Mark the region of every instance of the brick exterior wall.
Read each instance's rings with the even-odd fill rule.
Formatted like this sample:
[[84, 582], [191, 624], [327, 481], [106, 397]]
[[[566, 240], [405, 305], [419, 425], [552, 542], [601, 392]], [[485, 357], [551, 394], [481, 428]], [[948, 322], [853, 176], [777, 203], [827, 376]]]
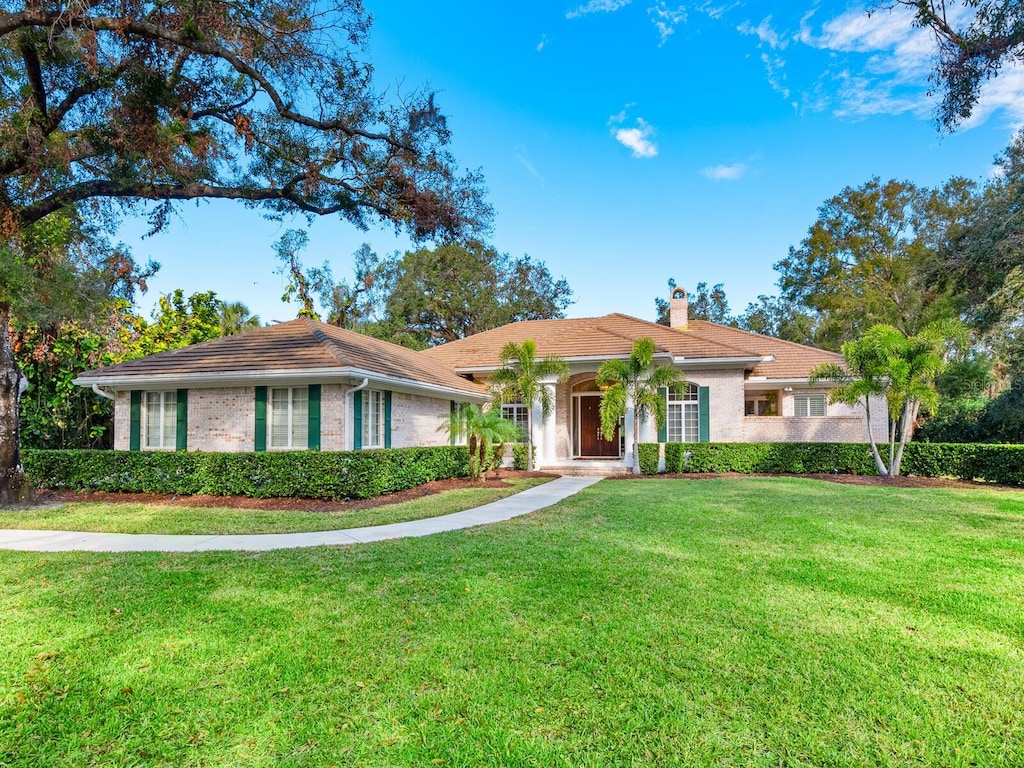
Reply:
[[217, 452], [246, 452], [255, 450], [255, 387], [250, 387], [191, 389], [188, 395], [188, 429], [187, 450], [192, 451]]
[[345, 392], [347, 388], [340, 384], [323, 384], [321, 391], [321, 429], [320, 438], [322, 451], [341, 451], [351, 448], [351, 436], [346, 435], [348, 413]]
[[443, 446], [449, 444], [449, 437], [444, 428], [450, 417], [450, 400], [395, 392], [392, 397], [392, 415], [391, 419], [392, 433], [391, 444], [393, 448], [424, 446]]
[[126, 391], [116, 391], [114, 418], [114, 450], [129, 451], [130, 441], [130, 392]]
[[[825, 417], [794, 417], [794, 392], [783, 392], [780, 404], [782, 416], [744, 417], [744, 442], [842, 442], [859, 443], [868, 441], [867, 431], [863, 409], [859, 406], [850, 406], [843, 404], [827, 404]], [[872, 423], [876, 441], [885, 438], [887, 427], [886, 405], [884, 398], [874, 397], [872, 401]], [[801, 389], [800, 393], [829, 393], [827, 388]]]

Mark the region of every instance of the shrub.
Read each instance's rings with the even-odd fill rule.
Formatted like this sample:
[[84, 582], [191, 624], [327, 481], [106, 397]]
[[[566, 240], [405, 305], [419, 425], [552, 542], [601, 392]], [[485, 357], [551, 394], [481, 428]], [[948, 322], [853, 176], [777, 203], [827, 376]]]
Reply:
[[660, 447], [658, 443], [642, 443], [638, 445], [639, 451], [639, 462], [641, 473], [645, 475], [657, 474], [659, 469]]
[[[517, 443], [512, 446], [513, 468], [517, 470], [527, 470], [530, 468], [527, 458], [531, 446], [525, 443]], [[532, 446], [532, 457], [536, 459], [536, 446]]]
[[[669, 443], [665, 445], [666, 471], [673, 473], [781, 473], [794, 474], [817, 473], [873, 474], [877, 471], [868, 446], [864, 444], [820, 443], [761, 443], [739, 444], [717, 443]], [[911, 442], [906, 447], [902, 466], [904, 474], [925, 477], [955, 477], [967, 480], [980, 480], [1008, 485], [1024, 486], [1024, 445], [954, 444]]]
[[446, 446], [345, 452], [322, 452], [316, 451], [243, 453], [137, 452], [86, 450], [27, 450], [22, 453], [26, 473], [37, 487], [91, 491], [174, 493], [179, 494], [240, 495], [258, 498], [287, 497], [332, 499], [367, 498], [395, 492], [438, 479], [467, 476], [468, 472], [468, 452], [465, 446]]

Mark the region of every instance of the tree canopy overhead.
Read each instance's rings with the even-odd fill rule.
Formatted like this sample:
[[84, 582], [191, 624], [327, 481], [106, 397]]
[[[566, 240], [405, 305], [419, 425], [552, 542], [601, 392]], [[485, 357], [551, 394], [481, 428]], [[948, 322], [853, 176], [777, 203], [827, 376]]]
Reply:
[[937, 120], [941, 127], [951, 131], [971, 115], [979, 99], [981, 89], [986, 81], [996, 76], [1006, 64], [1024, 62], [1024, 5], [1018, 0], [895, 0], [880, 4], [890, 8], [902, 6], [913, 11], [916, 25], [934, 31], [938, 47], [936, 59], [930, 79], [942, 91], [942, 101], [938, 109]]
[[476, 172], [460, 175], [446, 147], [450, 137], [446, 121], [429, 92], [399, 94], [390, 100], [373, 88], [371, 65], [361, 58], [370, 22], [359, 0], [249, 0], [243, 3], [214, 0], [99, 0], [71, 3], [4, 0], [0, 17], [0, 227], [10, 231], [87, 200], [136, 209], [141, 201], [154, 201], [150, 213], [153, 229], [162, 227], [175, 201], [202, 197], [235, 199], [259, 206], [270, 214], [337, 214], [363, 229], [375, 219], [406, 228], [415, 239], [446, 238], [485, 228], [490, 214]]

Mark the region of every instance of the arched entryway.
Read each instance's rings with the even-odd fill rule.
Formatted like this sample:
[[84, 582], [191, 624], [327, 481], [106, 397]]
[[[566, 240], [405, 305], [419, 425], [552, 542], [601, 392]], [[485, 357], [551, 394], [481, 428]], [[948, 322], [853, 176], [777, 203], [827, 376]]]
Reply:
[[574, 458], [620, 458], [623, 453], [621, 424], [617, 427], [612, 440], [606, 440], [601, 432], [601, 426], [599, 409], [602, 392], [593, 378], [571, 384], [572, 453]]

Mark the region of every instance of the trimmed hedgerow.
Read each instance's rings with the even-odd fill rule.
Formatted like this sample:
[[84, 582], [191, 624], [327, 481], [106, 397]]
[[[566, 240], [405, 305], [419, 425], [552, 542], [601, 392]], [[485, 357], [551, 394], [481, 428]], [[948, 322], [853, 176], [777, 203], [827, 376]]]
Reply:
[[[818, 473], [873, 474], [877, 471], [868, 445], [836, 443], [668, 443], [665, 447], [666, 471], [672, 473], [782, 473], [793, 474]], [[979, 480], [1008, 485], [1024, 486], [1024, 445], [913, 443], [906, 445], [901, 470], [902, 474], [926, 477], [954, 477], [966, 480]], [[652, 470], [641, 465], [645, 474], [654, 474]]]
[[642, 443], [638, 445], [639, 451], [639, 462], [641, 473], [646, 475], [658, 473], [660, 445], [656, 443]]
[[89, 450], [25, 450], [22, 455], [26, 473], [36, 487], [93, 491], [174, 493], [184, 495], [240, 495], [258, 498], [287, 497], [333, 499], [368, 498], [407, 489], [433, 480], [466, 476], [468, 472], [468, 451], [463, 445], [346, 452], [321, 452], [317, 451], [244, 453], [138, 452]]

